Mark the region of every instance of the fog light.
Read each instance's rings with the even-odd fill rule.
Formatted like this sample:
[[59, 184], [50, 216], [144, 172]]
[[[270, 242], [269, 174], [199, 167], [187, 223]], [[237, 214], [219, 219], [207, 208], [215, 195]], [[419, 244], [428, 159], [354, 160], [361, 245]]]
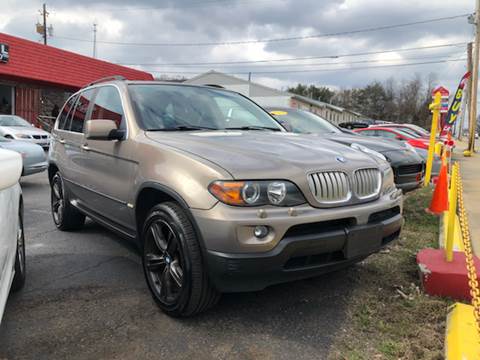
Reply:
[[256, 226], [254, 229], [254, 233], [255, 237], [259, 238], [263, 238], [267, 236], [269, 232], [269, 228], [267, 226], [259, 225], [261, 226]]

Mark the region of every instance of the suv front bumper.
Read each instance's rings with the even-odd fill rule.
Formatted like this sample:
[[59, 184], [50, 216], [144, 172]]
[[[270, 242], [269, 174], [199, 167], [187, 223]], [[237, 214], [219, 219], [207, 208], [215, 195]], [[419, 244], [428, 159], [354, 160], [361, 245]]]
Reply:
[[[193, 210], [206, 247], [204, 252], [210, 278], [218, 290], [224, 292], [253, 291], [260, 290], [270, 285], [314, 276], [341, 268], [364, 259], [398, 237], [403, 223], [401, 196], [393, 199], [385, 195], [383, 198], [371, 203], [335, 209], [316, 209], [312, 208], [299, 210], [297, 216], [286, 215], [288, 209], [271, 209], [264, 218], [246, 216], [234, 220], [229, 216], [230, 208], [218, 203], [223, 211], [223, 219], [201, 218], [199, 213], [218, 213], [218, 209], [204, 210]], [[250, 235], [255, 225], [268, 225], [272, 232], [262, 242], [261, 238], [256, 244], [254, 237]], [[216, 240], [223, 238], [224, 249], [233, 250], [215, 249], [219, 244]], [[236, 209], [234, 211], [245, 216], [244, 210], [253, 211], [253, 209]]]

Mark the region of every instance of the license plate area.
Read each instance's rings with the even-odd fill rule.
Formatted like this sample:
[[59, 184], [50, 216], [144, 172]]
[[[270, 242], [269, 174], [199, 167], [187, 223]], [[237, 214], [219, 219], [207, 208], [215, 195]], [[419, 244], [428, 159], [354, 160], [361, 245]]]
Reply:
[[352, 231], [347, 229], [347, 239], [346, 244], [344, 250], [344, 254], [347, 259], [354, 258], [363, 255], [367, 255], [376, 251], [381, 247], [382, 243], [382, 225], [377, 225], [373, 226], [369, 226], [363, 229], [356, 229]]

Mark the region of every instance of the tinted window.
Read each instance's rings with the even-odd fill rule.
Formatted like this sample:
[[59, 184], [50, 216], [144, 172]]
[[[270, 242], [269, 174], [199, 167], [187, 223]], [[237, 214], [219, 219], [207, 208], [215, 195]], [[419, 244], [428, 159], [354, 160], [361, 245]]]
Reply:
[[69, 121], [66, 119], [69, 119], [69, 115], [70, 115], [76, 101], [77, 97], [78, 96], [73, 96], [68, 100], [63, 109], [62, 112], [59, 117], [58, 128], [58, 129], [65, 130], [68, 125], [69, 127]]
[[90, 89], [81, 93], [76, 104], [71, 120], [70, 131], [75, 132], [82, 132], [84, 124], [87, 114], [92, 96], [95, 90], [94, 89]]
[[107, 120], [112, 120], [116, 123], [118, 128], [124, 128], [124, 114], [121, 99], [117, 89], [111, 86], [107, 86], [103, 87], [100, 87], [96, 96], [95, 99], [91, 116], [92, 120], [100, 119]]

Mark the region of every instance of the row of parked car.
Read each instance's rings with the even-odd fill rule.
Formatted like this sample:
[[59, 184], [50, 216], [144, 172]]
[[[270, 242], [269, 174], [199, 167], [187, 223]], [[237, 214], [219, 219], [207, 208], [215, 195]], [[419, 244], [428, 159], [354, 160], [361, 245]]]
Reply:
[[[218, 88], [167, 83], [108, 79], [90, 84], [69, 98], [59, 114], [51, 136], [48, 163], [53, 221], [60, 231], [75, 231], [81, 229], [87, 216], [136, 244], [142, 257], [144, 274], [153, 297], [162, 310], [171, 316], [190, 316], [212, 307], [222, 292], [255, 291], [273, 284], [314, 276], [358, 262], [398, 237], [402, 224], [402, 190], [412, 190], [420, 185], [423, 178], [425, 156], [421, 151], [404, 141], [368, 137], [336, 127], [314, 114], [289, 108], [262, 108], [241, 94]], [[22, 222], [21, 192], [16, 179], [22, 172], [26, 176], [25, 165], [18, 167], [19, 157], [1, 153], [12, 165], [5, 173], [9, 179], [0, 183], [0, 209], [9, 214], [8, 225], [10, 230], [2, 233], [1, 273], [0, 312], [3, 308], [11, 282], [17, 288], [23, 283], [25, 264]]]

